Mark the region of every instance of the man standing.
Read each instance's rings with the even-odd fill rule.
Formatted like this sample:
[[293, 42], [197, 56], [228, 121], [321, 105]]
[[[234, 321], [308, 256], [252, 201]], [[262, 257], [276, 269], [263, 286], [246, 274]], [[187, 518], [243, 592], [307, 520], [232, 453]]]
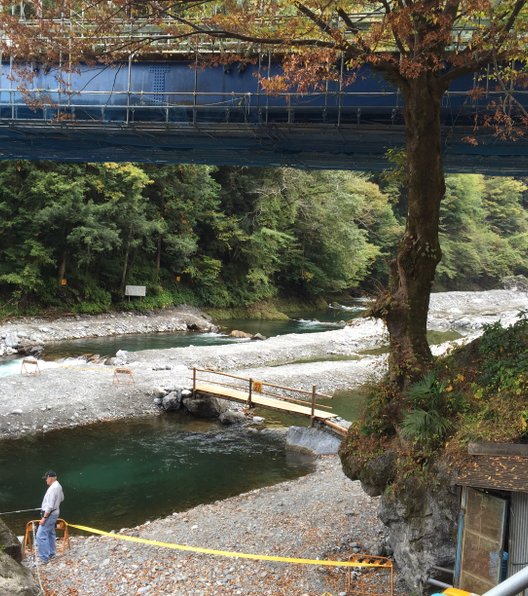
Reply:
[[56, 523], [60, 512], [59, 508], [61, 503], [64, 499], [63, 489], [57, 479], [57, 474], [50, 470], [43, 477], [48, 487], [43, 499], [41, 509], [41, 517], [36, 536], [36, 541], [38, 552], [41, 562], [45, 564], [56, 555]]

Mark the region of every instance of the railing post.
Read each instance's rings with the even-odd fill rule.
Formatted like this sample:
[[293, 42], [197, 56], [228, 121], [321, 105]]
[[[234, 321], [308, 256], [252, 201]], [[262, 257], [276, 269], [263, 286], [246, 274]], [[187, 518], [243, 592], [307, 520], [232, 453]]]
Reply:
[[247, 405], [248, 403], [248, 407], [252, 407], [252, 389], [253, 381], [250, 377], [249, 381], [249, 385], [248, 400]]
[[313, 426], [313, 424], [315, 417], [315, 413], [314, 415], [315, 409], [316, 391], [316, 387], [314, 384], [312, 387], [312, 392], [311, 411], [311, 423]]
[[193, 391], [193, 396], [195, 395], [196, 387], [196, 369], [197, 368], [193, 367], [193, 388], [192, 393]]

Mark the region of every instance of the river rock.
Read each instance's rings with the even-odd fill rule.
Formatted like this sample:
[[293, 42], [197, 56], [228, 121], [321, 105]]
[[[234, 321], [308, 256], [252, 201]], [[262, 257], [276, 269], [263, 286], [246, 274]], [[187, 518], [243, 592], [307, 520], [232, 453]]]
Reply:
[[8, 331], [5, 336], [4, 342], [7, 347], [12, 348], [17, 348], [19, 341], [19, 337], [17, 332], [15, 331]]
[[237, 424], [241, 424], [247, 422], [247, 419], [243, 412], [235, 410], [230, 409], [221, 413], [219, 417], [220, 422], [225, 425]]
[[251, 338], [253, 340], [258, 340], [263, 341], [261, 340], [266, 340], [266, 337], [263, 335], [259, 333], [255, 333]]
[[161, 403], [163, 410], [168, 411], [175, 411], [180, 409], [182, 405], [182, 390], [178, 389], [168, 394], [162, 398]]
[[119, 366], [126, 365], [129, 361], [129, 354], [127, 351], [123, 350], [118, 350], [116, 353], [115, 360], [115, 364]]
[[13, 348], [9, 347], [2, 343], [0, 343], [0, 357], [6, 356], [10, 356], [15, 354], [18, 352]]
[[154, 400], [159, 399], [163, 399], [169, 392], [170, 394], [170, 390], [163, 387], [157, 387], [153, 389], [152, 389], [150, 393], [150, 395]]
[[237, 330], [232, 330], [229, 335], [231, 337], [239, 338], [244, 339], [251, 339], [253, 338], [252, 334], [243, 331]]
[[18, 563], [6, 553], [0, 550], [0, 594], [12, 596], [38, 596], [40, 591], [32, 576], [30, 571]]
[[287, 447], [298, 450], [307, 451], [316, 455], [320, 455], [337, 454], [342, 439], [324, 430], [320, 430], [315, 428], [309, 428], [293, 426], [288, 429], [286, 440]]
[[503, 286], [505, 290], [510, 290], [528, 292], [528, 278], [523, 275], [518, 275], [512, 276], [505, 277], [502, 281]]
[[18, 349], [17, 350], [19, 354], [29, 356], [38, 356], [42, 353], [43, 349], [42, 345], [31, 340], [21, 340], [18, 345]]

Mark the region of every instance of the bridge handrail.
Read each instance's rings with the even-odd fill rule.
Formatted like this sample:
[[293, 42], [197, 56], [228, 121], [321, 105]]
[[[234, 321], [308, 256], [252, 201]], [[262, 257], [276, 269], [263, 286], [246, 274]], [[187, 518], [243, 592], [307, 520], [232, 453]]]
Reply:
[[[77, 90], [67, 86], [61, 87], [29, 87], [26, 91], [30, 93], [52, 93], [76, 96], [91, 95], [106, 95], [125, 96], [129, 95], [148, 96], [188, 96], [192, 95], [203, 96], [223, 96], [230, 99], [235, 98], [248, 98], [258, 95], [268, 95], [263, 91], [196, 91], [192, 89], [185, 91], [147, 91], [139, 89], [121, 90], [109, 89], [105, 90], [93, 89], [95, 90], [83, 89]], [[312, 91], [302, 92], [288, 91], [272, 93], [271, 98], [284, 97], [297, 97], [304, 98], [330, 96], [348, 96], [355, 97], [359, 96], [374, 97], [398, 95], [398, 90], [366, 91], [327, 90], [323, 91]], [[468, 96], [468, 90], [449, 90], [445, 92], [445, 97], [456, 96]], [[487, 89], [485, 96], [501, 96], [505, 93], [499, 89]], [[0, 87], [0, 93], [17, 93], [17, 87]], [[528, 89], [515, 89], [515, 95], [528, 95]]]
[[[316, 392], [316, 386], [313, 386], [312, 391], [308, 391], [279, 385], [259, 380], [214, 370], [193, 367], [193, 394], [195, 392], [199, 372], [230, 378], [248, 383], [248, 387], [249, 401], [251, 401], [251, 394], [253, 391], [289, 402], [314, 407], [323, 408], [329, 410], [333, 408], [325, 404], [316, 404], [317, 398], [328, 399], [332, 399], [332, 396]], [[264, 387], [296, 394], [300, 394], [310, 396], [311, 401], [293, 398], [263, 390]], [[210, 382], [216, 385], [239, 389], [239, 387], [233, 384], [225, 383], [216, 380]], [[258, 392], [255, 388], [255, 385], [259, 387]]]

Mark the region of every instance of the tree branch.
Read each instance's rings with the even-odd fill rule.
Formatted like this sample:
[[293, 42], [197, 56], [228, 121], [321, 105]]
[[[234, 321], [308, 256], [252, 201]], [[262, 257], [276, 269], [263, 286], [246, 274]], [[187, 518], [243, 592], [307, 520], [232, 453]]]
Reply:
[[[395, 42], [400, 54], [405, 55], [407, 54], [405, 47], [401, 38], [399, 34], [391, 24], [391, 29]], [[381, 0], [386, 12], [386, 16], [390, 15], [392, 11], [388, 0]]]

